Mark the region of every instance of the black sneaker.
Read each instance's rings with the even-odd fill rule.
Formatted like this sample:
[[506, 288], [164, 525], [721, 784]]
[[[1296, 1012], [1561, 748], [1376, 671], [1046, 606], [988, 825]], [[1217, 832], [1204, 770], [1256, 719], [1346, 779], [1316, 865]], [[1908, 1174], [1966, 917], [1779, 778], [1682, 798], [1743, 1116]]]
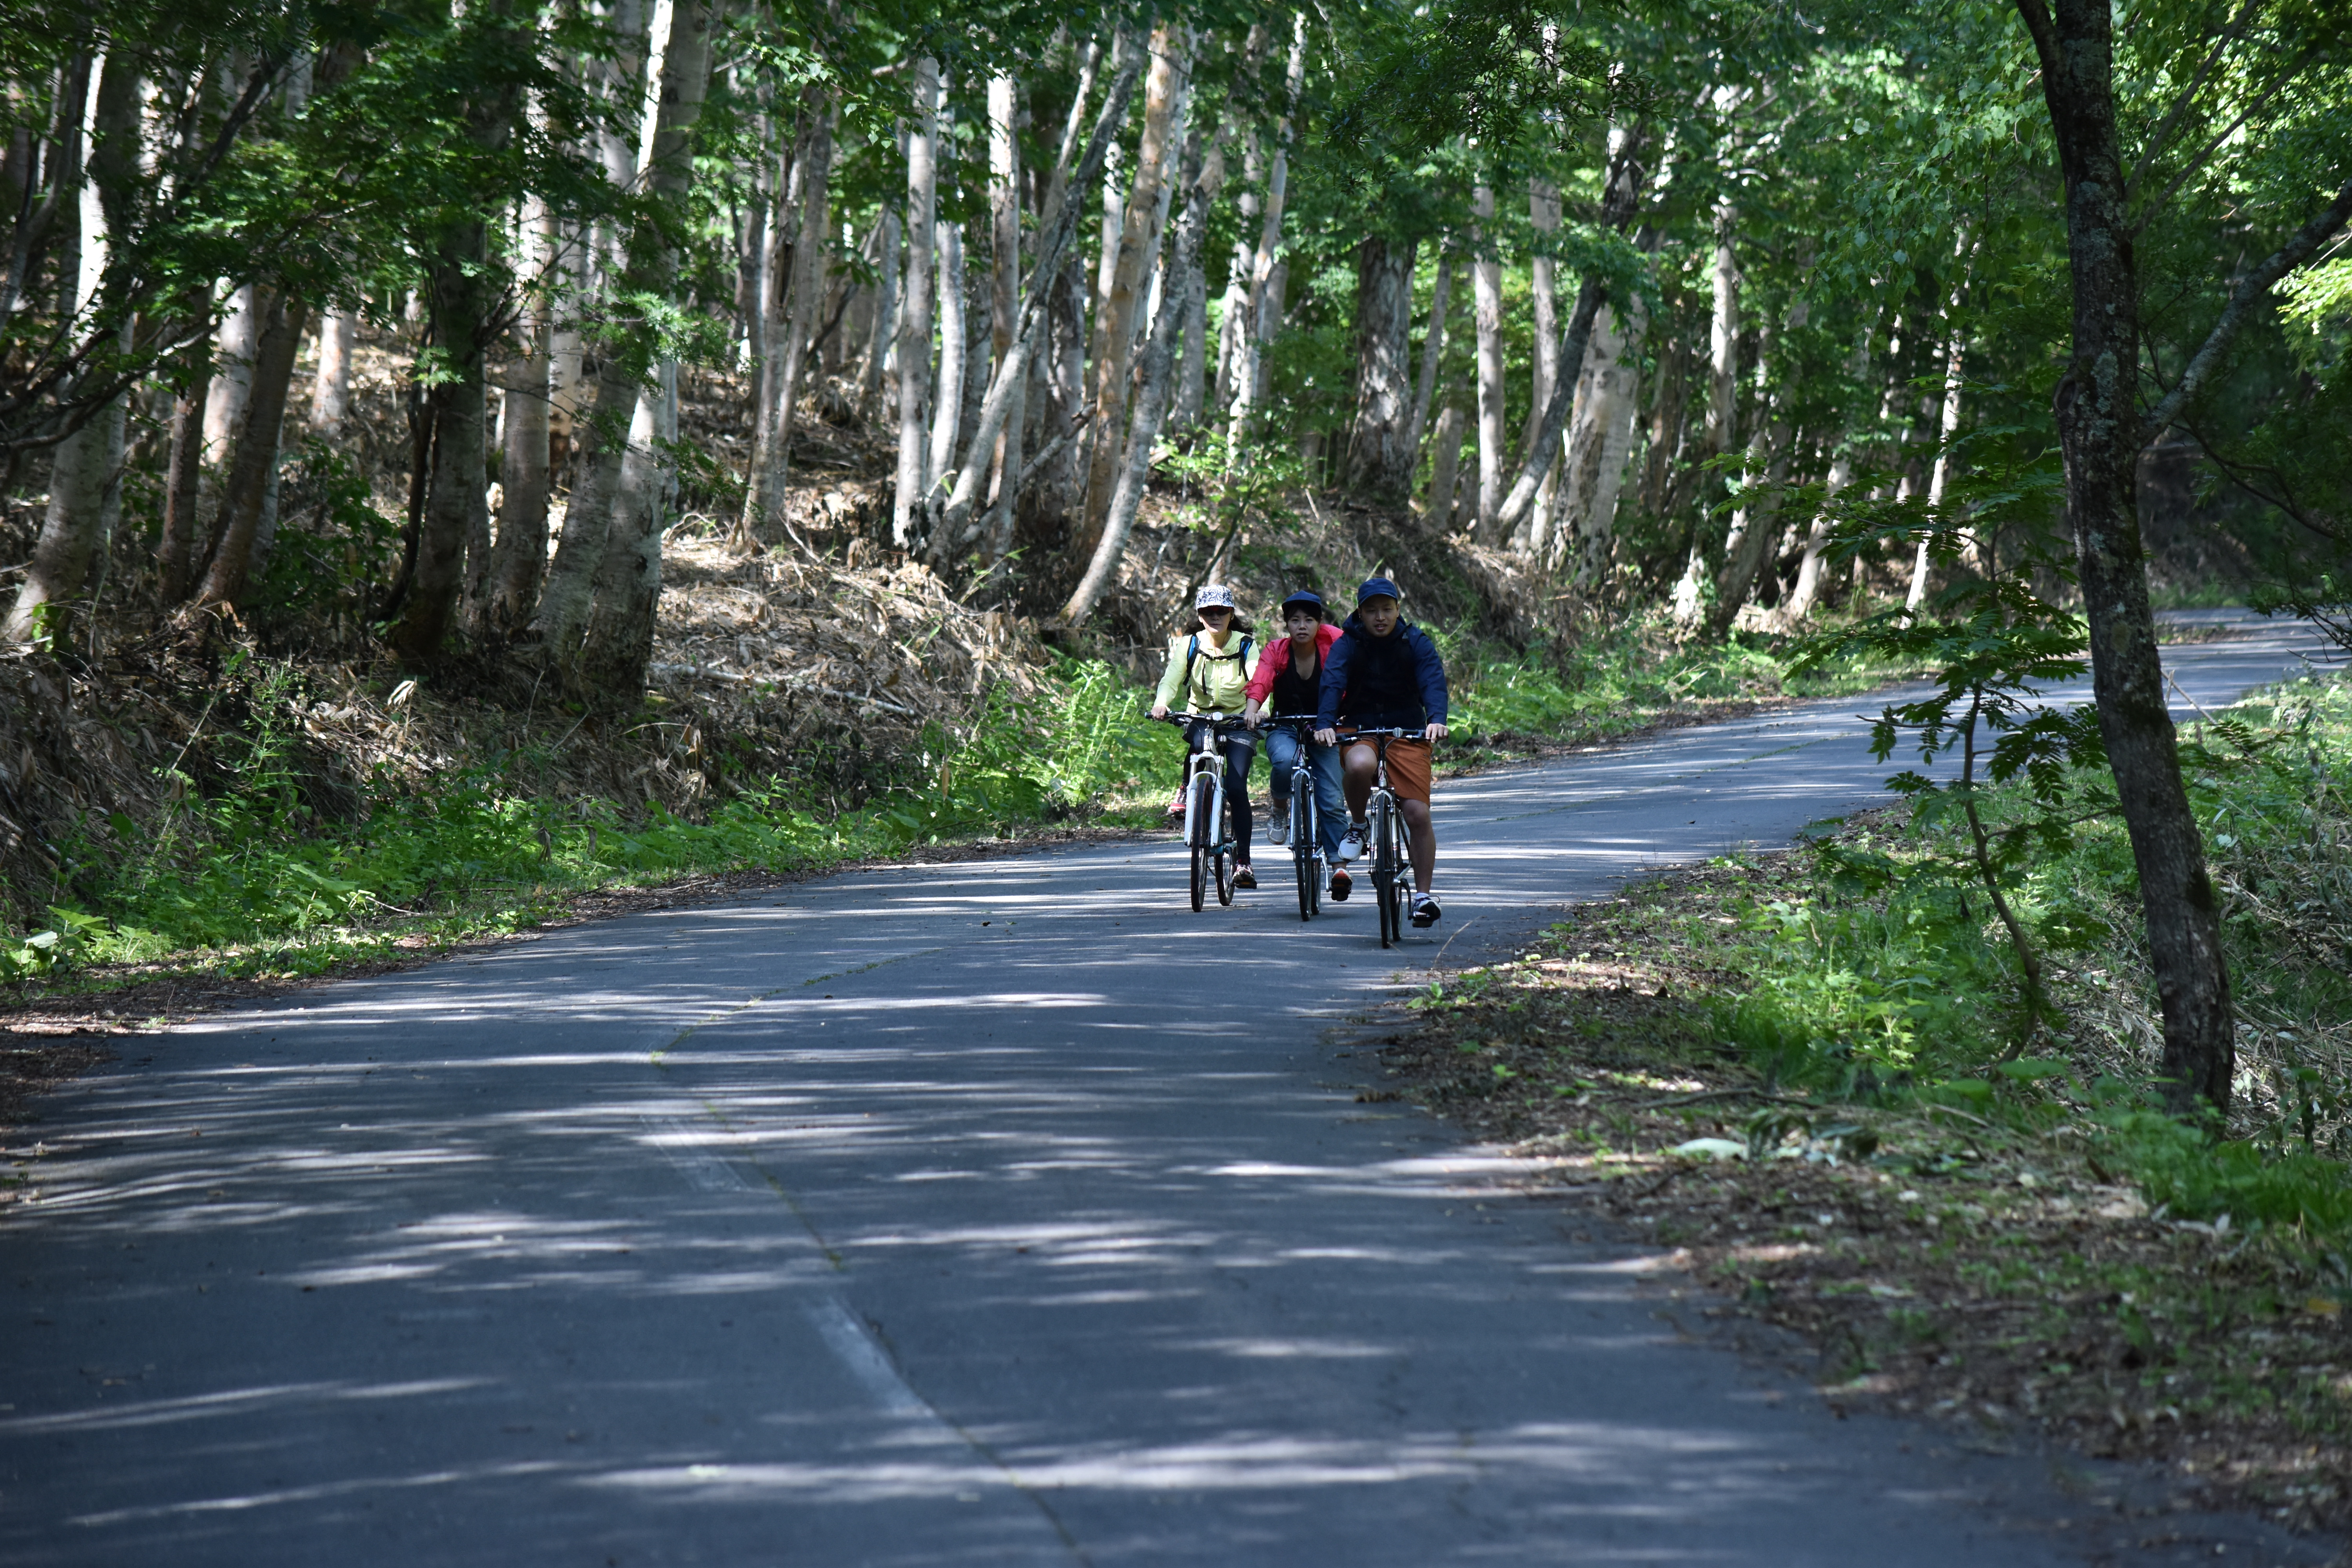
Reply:
[[1236, 868], [1234, 877], [1234, 886], [1238, 889], [1254, 889], [1258, 886], [1250, 865], [1243, 864]]
[[1442, 916], [1442, 908], [1430, 893], [1419, 892], [1414, 895], [1411, 915], [1411, 923], [1417, 928], [1426, 928], [1435, 923]]
[[1329, 887], [1329, 895], [1334, 902], [1344, 902], [1349, 900], [1352, 888], [1352, 880], [1345, 867], [1335, 867], [1332, 871]]

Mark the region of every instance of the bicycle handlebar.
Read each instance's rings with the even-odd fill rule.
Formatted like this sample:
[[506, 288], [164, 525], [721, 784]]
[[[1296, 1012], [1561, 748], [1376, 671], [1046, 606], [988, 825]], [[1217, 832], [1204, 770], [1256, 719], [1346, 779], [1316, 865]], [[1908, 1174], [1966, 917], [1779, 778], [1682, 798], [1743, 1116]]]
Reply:
[[1238, 716], [1218, 713], [1200, 714], [1171, 712], [1154, 719], [1147, 712], [1145, 718], [1149, 721], [1181, 725], [1188, 725], [1197, 722], [1206, 722], [1220, 730], [1241, 727], [1244, 721]]

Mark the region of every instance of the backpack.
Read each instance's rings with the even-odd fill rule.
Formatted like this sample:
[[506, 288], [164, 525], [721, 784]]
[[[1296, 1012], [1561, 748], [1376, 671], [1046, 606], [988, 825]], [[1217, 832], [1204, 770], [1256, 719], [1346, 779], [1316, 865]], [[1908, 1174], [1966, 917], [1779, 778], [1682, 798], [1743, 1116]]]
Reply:
[[[1194, 662], [1200, 655], [1199, 635], [1196, 631], [1189, 639], [1183, 677], [1179, 694], [1186, 702], [1190, 702], [1192, 691], [1191, 684]], [[1241, 659], [1245, 675], [1248, 668], [1247, 660], [1253, 649], [1253, 639], [1245, 631], [1242, 636], [1237, 651], [1232, 657]], [[1221, 661], [1228, 656], [1213, 653], [1209, 656], [1213, 661]]]

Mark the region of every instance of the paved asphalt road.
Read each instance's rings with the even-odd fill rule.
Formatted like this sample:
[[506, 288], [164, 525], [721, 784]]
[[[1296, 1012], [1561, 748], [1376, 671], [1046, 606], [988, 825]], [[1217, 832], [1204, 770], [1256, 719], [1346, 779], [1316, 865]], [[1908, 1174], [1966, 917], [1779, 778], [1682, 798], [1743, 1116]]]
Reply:
[[[1575, 1241], [1573, 1209], [1487, 1191], [1495, 1163], [1423, 1116], [1354, 1100], [1374, 1067], [1334, 1026], [1394, 983], [1364, 900], [1302, 930], [1281, 867], [1235, 910], [1190, 913], [1174, 847], [1159, 842], [846, 875], [735, 904], [634, 917], [237, 1011], [151, 1039], [42, 1108], [37, 1199], [7, 1218], [0, 1395], [0, 1562], [11, 1564], [1932, 1564], [2325, 1561], [2330, 1549], [2232, 1518], [2121, 1516], [2105, 1500], [2147, 1482], [2134, 1472], [1971, 1452], [1953, 1431], [1832, 1414], [1786, 1373], [1681, 1334], [1631, 1248]], [[1445, 922], [1403, 957], [1423, 963], [1458, 931], [1457, 959], [1642, 868], [1785, 838], [1806, 821], [1879, 797], [1851, 700], [1671, 734], [1619, 751], [1442, 785]], [[2181, 683], [2205, 703], [2300, 665], [2291, 635], [2176, 649]]]

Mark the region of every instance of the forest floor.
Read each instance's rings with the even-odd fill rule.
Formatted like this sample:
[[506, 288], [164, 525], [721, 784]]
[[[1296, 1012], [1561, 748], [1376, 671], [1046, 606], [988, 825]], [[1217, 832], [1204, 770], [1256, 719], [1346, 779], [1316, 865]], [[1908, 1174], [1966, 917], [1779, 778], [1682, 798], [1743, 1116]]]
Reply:
[[2039, 1437], [2097, 1457], [2154, 1460], [2208, 1506], [2256, 1509], [2300, 1529], [2352, 1521], [2352, 1357], [2344, 1281], [2304, 1250], [2150, 1207], [2115, 1154], [2082, 1127], [1919, 1100], [1872, 1102], [1784, 1087], [1723, 1034], [1723, 1001], [1751, 990], [1757, 979], [1702, 933], [1750, 924], [1759, 906], [1811, 891], [1814, 874], [1801, 854], [1779, 854], [1671, 872], [1573, 911], [1517, 957], [1435, 972], [1381, 1048], [1389, 1086], [1361, 1098], [1412, 1101], [1528, 1161], [1527, 1189], [1587, 1205], [1596, 1221], [1665, 1248], [1660, 1289], [1708, 1317], [1745, 1316], [1796, 1331], [1819, 1353], [1811, 1373], [1830, 1402], [1949, 1422], [1968, 1441], [2006, 1448]]

